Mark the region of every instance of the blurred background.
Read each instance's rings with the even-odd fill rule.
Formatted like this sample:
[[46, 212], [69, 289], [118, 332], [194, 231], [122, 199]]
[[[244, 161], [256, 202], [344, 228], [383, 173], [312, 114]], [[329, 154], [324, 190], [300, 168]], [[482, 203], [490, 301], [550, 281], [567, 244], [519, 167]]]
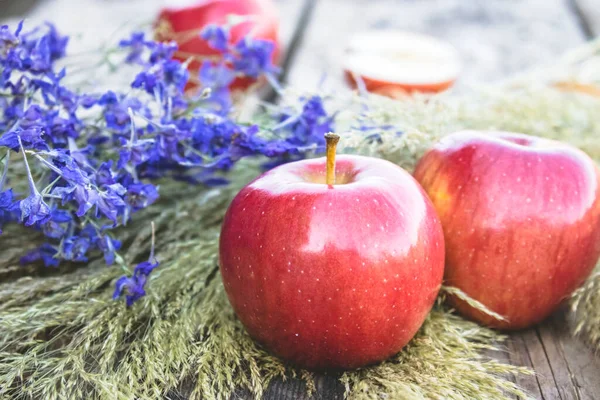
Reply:
[[[593, 38], [600, 33], [600, 0], [274, 0], [279, 20], [279, 39], [284, 56], [279, 61], [284, 67], [283, 78], [292, 85], [307, 89], [313, 89], [320, 85], [332, 90], [349, 90], [349, 86], [344, 80], [344, 64], [347, 57], [346, 50], [350, 39], [355, 33], [368, 29], [409, 31], [429, 35], [453, 46], [457, 51], [460, 62], [457, 85], [464, 87], [483, 82], [494, 82], [535, 65], [551, 65], [565, 51]], [[150, 32], [161, 9], [186, 7], [192, 4], [224, 1], [217, 0], [0, 0], [0, 19], [3, 24], [16, 24], [21, 18], [32, 25], [42, 21], [53, 21], [60, 31], [76, 36], [74, 48], [92, 48], [103, 40], [127, 36], [131, 30], [145, 29]], [[438, 65], [443, 68], [443, 59]], [[376, 48], [380, 40], [372, 45]], [[225, 0], [241, 2], [245, 0]]]

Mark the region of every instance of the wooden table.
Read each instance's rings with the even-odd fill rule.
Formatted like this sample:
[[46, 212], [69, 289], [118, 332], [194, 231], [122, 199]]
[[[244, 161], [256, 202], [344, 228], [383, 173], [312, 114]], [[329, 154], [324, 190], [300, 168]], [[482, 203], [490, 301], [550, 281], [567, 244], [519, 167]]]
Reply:
[[[344, 44], [351, 33], [364, 28], [398, 28], [419, 31], [443, 38], [454, 44], [462, 55], [465, 65], [464, 72], [457, 85], [463, 89], [475, 83], [495, 81], [532, 66], [551, 62], [562, 52], [600, 33], [600, 0], [337, 0], [278, 0], [282, 19], [282, 39], [288, 45], [282, 78], [290, 84], [307, 89], [316, 88], [326, 72], [323, 89], [341, 91], [350, 90], [343, 84], [340, 62]], [[532, 377], [518, 377], [516, 382], [538, 399], [600, 399], [600, 359], [582, 340], [572, 337], [567, 313], [562, 309], [540, 326], [510, 335], [505, 351], [490, 355], [511, 364], [531, 367], [538, 373]], [[124, 22], [149, 20], [167, 0], [130, 0], [126, 1], [88, 0], [0, 0], [0, 19], [26, 17], [30, 20], [52, 20], [74, 31], [93, 28], [97, 35], [107, 35]], [[267, 391], [265, 400], [308, 399], [304, 383], [296, 378], [285, 381], [275, 380]], [[335, 375], [316, 376], [317, 391], [312, 399], [343, 399], [343, 388]], [[171, 399], [186, 399], [188, 390], [184, 387], [167, 395]], [[249, 393], [240, 390], [233, 398], [250, 399]], [[90, 20], [104, 23], [90, 25]]]

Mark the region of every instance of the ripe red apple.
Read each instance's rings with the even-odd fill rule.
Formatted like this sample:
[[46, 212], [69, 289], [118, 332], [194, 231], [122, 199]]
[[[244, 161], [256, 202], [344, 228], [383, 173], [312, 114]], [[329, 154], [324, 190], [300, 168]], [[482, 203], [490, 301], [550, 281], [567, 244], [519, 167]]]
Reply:
[[343, 61], [346, 80], [353, 86], [357, 86], [356, 78], [360, 76], [368, 91], [394, 98], [415, 92], [434, 93], [442, 91], [452, 86], [458, 76], [460, 69], [460, 61], [458, 53], [454, 47], [447, 43], [429, 36], [411, 32], [387, 30], [373, 30], [359, 33], [352, 37], [347, 46]]
[[[200, 59], [204, 56], [212, 56], [219, 55], [219, 52], [211, 48], [199, 35], [203, 28], [209, 24], [222, 25], [226, 23], [229, 15], [249, 16], [248, 21], [237, 24], [231, 29], [230, 36], [231, 43], [235, 43], [250, 33], [255, 38], [269, 40], [275, 43], [275, 49], [272, 56], [272, 62], [276, 63], [279, 59], [281, 50], [278, 36], [279, 28], [279, 22], [275, 6], [271, 0], [194, 0], [189, 6], [164, 8], [160, 13], [156, 25], [156, 36], [158, 40], [164, 41], [175, 40], [179, 47], [175, 57], [183, 62], [193, 57], [188, 67], [194, 77], [201, 65]], [[256, 81], [249, 78], [238, 78], [230, 85], [234, 89], [246, 89]]]
[[600, 255], [600, 209], [598, 169], [590, 158], [579, 150], [559, 142], [516, 133], [500, 132], [489, 133], [466, 131], [449, 135], [427, 152], [419, 162], [414, 175], [428, 193], [442, 222], [446, 243], [446, 280], [448, 285], [457, 287], [492, 310], [506, 317], [507, 321], [502, 322], [477, 311], [455, 297], [452, 302], [464, 315], [493, 327], [515, 329], [528, 327], [544, 319], [589, 276]]
[[233, 308], [251, 336], [275, 354], [300, 366], [313, 369], [350, 369], [380, 361], [398, 352], [416, 333], [434, 303], [443, 277], [444, 251], [443, 232], [432, 205], [416, 181], [400, 167], [383, 160], [357, 156], [340, 156], [336, 168], [337, 184], [326, 184], [326, 158], [300, 161], [283, 165], [265, 173], [247, 186], [235, 197], [225, 216], [220, 241], [220, 268], [225, 288]]

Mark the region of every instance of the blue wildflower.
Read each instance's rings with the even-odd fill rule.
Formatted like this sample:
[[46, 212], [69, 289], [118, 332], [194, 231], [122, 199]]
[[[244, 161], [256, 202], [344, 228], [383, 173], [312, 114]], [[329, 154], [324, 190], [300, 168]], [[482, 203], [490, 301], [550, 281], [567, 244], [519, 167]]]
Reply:
[[210, 47], [216, 50], [222, 51], [226, 51], [228, 49], [229, 35], [229, 31], [227, 28], [213, 24], [209, 24], [204, 28], [200, 34], [200, 37], [208, 43]]
[[118, 279], [115, 284], [115, 290], [113, 294], [113, 299], [117, 299], [124, 295], [126, 299], [126, 303], [128, 307], [146, 294], [145, 289], [146, 283], [151, 272], [159, 266], [159, 262], [154, 258], [155, 241], [154, 222], [152, 225], [152, 239], [151, 252], [148, 260], [141, 263], [136, 266], [131, 277], [123, 276]]
[[120, 250], [122, 243], [118, 240], [114, 239], [107, 234], [95, 237], [95, 243], [98, 248], [103, 252], [106, 265], [112, 265], [115, 261], [116, 251]]
[[114, 184], [105, 186], [106, 190], [99, 192], [99, 195], [97, 199], [97, 210], [116, 224], [118, 217], [124, 213], [126, 204], [124, 200], [127, 191], [119, 182]]
[[164, 62], [163, 69], [163, 78], [166, 84], [171, 85], [178, 89], [181, 93], [183, 91], [188, 81], [189, 77], [189, 72], [184, 67], [181, 62], [174, 60], [169, 60]]
[[4, 25], [0, 26], [0, 56], [5, 56], [10, 48], [12, 48], [19, 44], [19, 34], [22, 29], [23, 25], [23, 21], [20, 21], [15, 32], [13, 33], [10, 31], [8, 26]]
[[280, 117], [281, 123], [275, 129], [285, 128], [290, 133], [286, 140], [290, 144], [295, 145], [299, 147], [314, 144], [319, 148], [324, 147], [324, 134], [333, 131], [333, 117], [328, 114], [323, 105], [323, 99], [319, 96], [313, 96], [304, 102], [301, 113], [294, 115], [285, 114]]
[[70, 224], [73, 220], [71, 213], [65, 210], [57, 209], [56, 208], [51, 211], [50, 218], [45, 223], [41, 225], [42, 230], [45, 236], [50, 238], [57, 239], [61, 239], [67, 232], [67, 227], [66, 225]]
[[19, 127], [2, 135], [0, 138], [0, 145], [9, 148], [17, 153], [21, 147], [19, 143], [20, 141], [23, 147], [30, 150], [47, 150], [49, 149], [47, 144], [43, 138], [44, 132], [41, 127], [33, 126], [25, 130]]
[[126, 61], [128, 63], [142, 63], [141, 57], [144, 51], [148, 45], [152, 43], [145, 40], [145, 32], [133, 32], [129, 39], [124, 39], [119, 42], [119, 46], [122, 48], [129, 48], [129, 53], [127, 54]]
[[20, 264], [29, 264], [38, 261], [42, 261], [46, 267], [57, 267], [59, 263], [58, 255], [59, 253], [55, 246], [48, 243], [44, 243], [38, 248], [28, 253], [20, 259]]
[[88, 260], [86, 254], [91, 244], [90, 239], [86, 237], [71, 236], [63, 240], [60, 253], [62, 257], [66, 260], [77, 262], [85, 262]]
[[[301, 158], [309, 151], [322, 149], [324, 132], [332, 130], [333, 119], [324, 108], [320, 97], [304, 99], [301, 111], [280, 113], [275, 117], [280, 122], [269, 136], [263, 136], [257, 127], [238, 123], [230, 116], [233, 107], [229, 87], [237, 76], [272, 78], [278, 69], [271, 63], [273, 43], [245, 38], [232, 46], [227, 29], [209, 25], [200, 35], [222, 54], [221, 62], [205, 61], [198, 72], [202, 87], [199, 96], [188, 98], [183, 94], [189, 75], [185, 65], [173, 59], [177, 46], [173, 43], [155, 43], [137, 32], [119, 43], [127, 61], [143, 67], [132, 84], [144, 91], [92, 93], [76, 90], [66, 84], [67, 70], [57, 68], [55, 61], [66, 54], [68, 38], [60, 35], [52, 24], [21, 34], [21, 23], [15, 32], [0, 26], [0, 88], [4, 94], [0, 99], [0, 146], [16, 152], [24, 151], [30, 189], [27, 197], [17, 199], [10, 188], [3, 189], [7, 167], [0, 182], [0, 225], [15, 221], [40, 229], [48, 242], [23, 258], [23, 262], [41, 260], [47, 265], [57, 265], [61, 259], [84, 261], [95, 251], [101, 251], [107, 264], [114, 264], [121, 243], [109, 235], [112, 228], [126, 224], [134, 213], [151, 205], [158, 200], [156, 180], [165, 178], [209, 186], [229, 183], [222, 173], [229, 170], [240, 158], [261, 155], [271, 158], [274, 164]], [[129, 305], [144, 294], [148, 276], [158, 265], [152, 253], [148, 261], [137, 266], [130, 277], [123, 277], [117, 283], [115, 297], [125, 296]], [[27, 157], [46, 169], [41, 175], [31, 175]], [[136, 128], [133, 113], [147, 123]], [[32, 176], [41, 177], [35, 184]]]
[[144, 275], [135, 275], [131, 277], [128, 277], [124, 275], [117, 280], [115, 284], [115, 290], [113, 294], [113, 299], [117, 299], [124, 295], [126, 300], [126, 303], [128, 307], [132, 306], [139, 299], [146, 295], [145, 286], [148, 277]]
[[137, 88], [141, 88], [150, 94], [153, 94], [158, 87], [159, 84], [162, 83], [160, 74], [161, 72], [158, 66], [152, 69], [146, 70], [141, 72], [137, 74], [132, 83], [130, 87]]
[[95, 175], [95, 179], [98, 185], [111, 185], [117, 182], [115, 175], [112, 170], [113, 161], [109, 160], [101, 164], [97, 170]]
[[235, 71], [251, 78], [257, 78], [263, 74], [271, 74], [278, 73], [279, 69], [271, 63], [272, 56], [275, 46], [272, 41], [257, 39], [252, 39], [248, 37], [244, 37], [236, 43], [234, 48], [236, 55], [226, 57], [232, 64]]
[[218, 113], [224, 115], [230, 111], [232, 106], [231, 95], [229, 90], [229, 86], [235, 78], [235, 73], [231, 70], [223, 63], [215, 63], [211, 61], [204, 61], [201, 66], [199, 72], [199, 79], [205, 89], [207, 89], [205, 97], [206, 102], [215, 104], [219, 106]]
[[130, 118], [130, 137], [128, 141], [121, 139], [123, 147], [119, 152], [119, 160], [117, 164], [117, 168], [122, 169], [128, 164], [136, 166], [142, 163], [148, 159], [149, 155], [148, 151], [150, 147], [155, 141], [152, 139], [138, 139], [137, 130], [133, 115], [133, 110], [129, 109], [128, 111]]
[[137, 211], [146, 208], [153, 203], [158, 199], [158, 192], [156, 186], [151, 184], [135, 183], [127, 186], [127, 196], [126, 200], [128, 205], [132, 207], [133, 211]]
[[78, 217], [84, 216], [92, 207], [96, 206], [99, 200], [99, 195], [97, 191], [91, 187], [80, 185], [68, 185], [66, 186], [55, 186], [52, 191], [52, 195], [62, 199], [62, 204], [64, 205], [72, 201], [76, 202], [78, 206], [77, 210], [74, 214]]
[[177, 44], [174, 42], [169, 42], [159, 43], [155, 42], [152, 47], [152, 51], [149, 57], [150, 64], [155, 64], [161, 61], [166, 60], [171, 60], [178, 48]]
[[92, 107], [97, 104], [99, 99], [95, 96], [87, 94], [82, 94], [84, 95], [79, 96], [79, 104], [86, 109], [88, 109]]
[[167, 86], [172, 86], [181, 92], [182, 92], [189, 78], [189, 73], [178, 60], [167, 60], [156, 64], [150, 68], [137, 74], [137, 75], [131, 85], [134, 88], [141, 88], [150, 94], [154, 95], [155, 91], [158, 90], [161, 92], [165, 90]]
[[64, 150], [59, 149], [46, 152], [41, 152], [39, 154], [48, 156], [52, 159], [52, 163], [49, 163], [40, 157], [39, 160], [49, 167], [65, 180], [74, 185], [89, 185], [90, 181], [88, 175], [75, 160]]
[[31, 226], [37, 224], [42, 224], [50, 218], [50, 208], [44, 201], [41, 195], [36, 190], [31, 192], [28, 197], [20, 201], [21, 219], [24, 223], [25, 226]]
[[79, 134], [77, 130], [76, 121], [59, 116], [57, 111], [46, 114], [45, 121], [46, 125], [45, 128], [52, 143], [56, 147], [64, 147], [69, 143], [69, 139], [74, 139], [78, 138]]
[[4, 185], [6, 181], [8, 170], [9, 156], [8, 152], [5, 156], [3, 173], [0, 179], [0, 234], [2, 234], [2, 229], [3, 225], [14, 220], [15, 220], [19, 217], [14, 214], [18, 209], [18, 203], [16, 203], [14, 199], [14, 195], [12, 189], [9, 189], [3, 192]]
[[143, 106], [140, 100], [136, 98], [119, 95], [111, 91], [107, 91], [98, 101], [97, 104], [104, 107], [104, 116], [107, 126], [108, 127], [120, 131], [127, 131], [131, 122], [128, 110], [139, 111]]
[[66, 55], [66, 50], [69, 39], [69, 36], [61, 36], [58, 32], [56, 28], [53, 24], [46, 22], [47, 32], [45, 36], [48, 38], [48, 45], [50, 52], [50, 56], [53, 61], [61, 58]]
[[18, 137], [19, 144], [22, 151], [28, 179], [30, 193], [28, 197], [20, 201], [19, 206], [20, 206], [21, 214], [20, 218], [26, 226], [31, 226], [35, 224], [42, 224], [50, 218], [50, 209], [43, 199], [41, 195], [38, 191], [33, 180], [25, 152], [20, 139]]
[[15, 212], [18, 210], [18, 204], [19, 203], [15, 202], [14, 195], [12, 189], [9, 189], [5, 191], [1, 191], [1, 184], [0, 187], [0, 234], [2, 234], [2, 228], [5, 223], [11, 222], [17, 219], [19, 215]]

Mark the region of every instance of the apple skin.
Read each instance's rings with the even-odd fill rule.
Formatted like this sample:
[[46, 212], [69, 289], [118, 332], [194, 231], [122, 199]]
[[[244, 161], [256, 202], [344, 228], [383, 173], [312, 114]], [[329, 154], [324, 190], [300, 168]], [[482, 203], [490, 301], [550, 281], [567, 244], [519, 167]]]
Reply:
[[543, 320], [589, 276], [600, 255], [600, 210], [598, 169], [588, 155], [563, 143], [517, 133], [464, 131], [448, 135], [424, 155], [417, 165], [414, 175], [424, 188], [433, 202], [443, 225], [446, 245], [446, 285], [457, 287], [492, 310], [504, 316], [508, 321], [499, 321], [476, 310], [457, 298], [451, 298], [451, 302], [463, 315], [492, 327], [504, 329], [519, 329], [529, 327]]
[[422, 189], [406, 171], [388, 161], [358, 156], [339, 156], [336, 170], [338, 185], [325, 185], [326, 158], [288, 163], [267, 172], [240, 191], [231, 204], [225, 216], [220, 239], [220, 270], [231, 305], [252, 337], [275, 354], [299, 366], [311, 369], [351, 369], [374, 363], [397, 353], [415, 334], [423, 323], [435, 300], [442, 282], [444, 263], [443, 231], [435, 210]]
[[[199, 35], [202, 29], [209, 24], [224, 25], [227, 21], [227, 16], [231, 14], [240, 15], [252, 15], [256, 20], [236, 24], [231, 30], [230, 35], [231, 43], [235, 43], [246, 35], [252, 32], [252, 37], [272, 41], [275, 45], [271, 61], [276, 65], [281, 54], [281, 47], [279, 39], [279, 21], [276, 9], [272, 0], [198, 0], [193, 5], [186, 7], [164, 8], [160, 13], [155, 24], [157, 40], [165, 41], [174, 40], [178, 42], [178, 51], [174, 57], [184, 62], [191, 56], [211, 56], [220, 55], [219, 51], [213, 49]], [[247, 77], [238, 77], [231, 84], [232, 89], [244, 90], [257, 81]], [[192, 60], [188, 66], [188, 70], [196, 76], [202, 63], [197, 60]], [[171, 35], [175, 33], [187, 39], [183, 40]], [[164, 26], [168, 27], [167, 33], [163, 32]], [[188, 89], [196, 85], [189, 83]], [[198, 32], [190, 37], [190, 32]]]

